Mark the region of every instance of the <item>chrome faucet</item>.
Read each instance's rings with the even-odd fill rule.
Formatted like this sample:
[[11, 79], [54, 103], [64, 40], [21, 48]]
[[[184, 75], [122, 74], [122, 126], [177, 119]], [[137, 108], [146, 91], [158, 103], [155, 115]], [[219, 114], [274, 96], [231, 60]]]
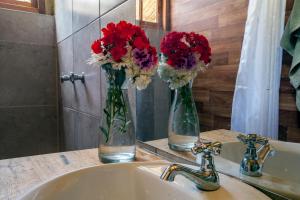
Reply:
[[60, 77], [61, 81], [62, 82], [69, 81], [73, 83], [73, 85], [75, 81], [78, 80], [79, 80], [83, 83], [85, 83], [85, 78], [84, 73], [83, 71], [81, 75], [76, 74], [72, 72], [70, 72], [70, 75], [64, 75]]
[[192, 154], [196, 155], [203, 152], [201, 163], [199, 169], [192, 169], [182, 165], [178, 164], [172, 164], [165, 170], [161, 176], [162, 180], [170, 181], [174, 181], [176, 175], [181, 175], [195, 183], [197, 188], [201, 190], [210, 191], [217, 190], [220, 186], [219, 181], [219, 177], [217, 172], [215, 169], [213, 158], [211, 154], [212, 153], [216, 155], [220, 154], [222, 144], [219, 142], [210, 143], [212, 142], [200, 142], [195, 144], [195, 145], [192, 149]]
[[[259, 136], [256, 134], [251, 134], [245, 135], [241, 134], [237, 136], [238, 140], [247, 145], [247, 148], [240, 165], [240, 172], [245, 175], [250, 176], [258, 177], [262, 175], [262, 172], [263, 164], [266, 158], [270, 156], [273, 156], [275, 152], [269, 143], [268, 139], [264, 137]], [[258, 151], [256, 147], [256, 143], [261, 145], [258, 149]]]

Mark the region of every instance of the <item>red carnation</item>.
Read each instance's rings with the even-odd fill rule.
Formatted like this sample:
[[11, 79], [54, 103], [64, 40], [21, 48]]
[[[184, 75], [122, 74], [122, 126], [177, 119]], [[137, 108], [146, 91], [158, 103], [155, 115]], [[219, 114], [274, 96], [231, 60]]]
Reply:
[[192, 54], [196, 53], [200, 54], [199, 61], [203, 61], [206, 65], [210, 62], [211, 50], [209, 46], [208, 40], [202, 35], [197, 34], [193, 32], [189, 33], [181, 32], [171, 32], [162, 39], [161, 44], [161, 52], [166, 56], [168, 64], [176, 68], [184, 68], [189, 69], [195, 65], [194, 56], [196, 56]]
[[116, 62], [120, 62], [122, 57], [127, 53], [127, 49], [123, 47], [115, 47], [111, 49], [110, 52], [114, 61]]
[[134, 29], [132, 27], [134, 26], [130, 23], [125, 22], [127, 21], [121, 21], [117, 24], [116, 28], [117, 28], [120, 35], [123, 39], [128, 40], [131, 38], [134, 33]]
[[106, 55], [107, 53], [111, 54], [113, 61], [117, 62], [121, 62], [123, 56], [127, 53], [129, 46], [133, 49], [138, 48], [136, 49], [143, 50], [148, 50], [152, 56], [152, 58], [156, 64], [157, 60], [156, 49], [153, 47], [151, 47], [148, 39], [144, 31], [138, 26], [132, 24], [125, 21], [121, 21], [117, 24], [113, 23], [109, 23], [106, 27], [101, 29], [103, 34], [103, 36], [100, 40], [96, 40], [91, 47], [94, 53], [98, 54], [102, 52]]
[[134, 41], [133, 45], [137, 48], [140, 49], [144, 49], [149, 47], [149, 43], [146, 38], [146, 41], [145, 39], [141, 37], [137, 37]]
[[101, 30], [105, 38], [105, 36], [108, 36], [114, 32], [115, 32], [116, 27], [114, 23], [108, 23], [106, 28], [102, 28]]
[[96, 40], [96, 42], [95, 40], [91, 46], [91, 48], [95, 54], [99, 54], [102, 53], [101, 41], [100, 40]]
[[157, 52], [155, 47], [150, 46], [149, 48], [149, 52], [150, 52], [153, 58], [153, 62], [156, 63], [158, 62]]

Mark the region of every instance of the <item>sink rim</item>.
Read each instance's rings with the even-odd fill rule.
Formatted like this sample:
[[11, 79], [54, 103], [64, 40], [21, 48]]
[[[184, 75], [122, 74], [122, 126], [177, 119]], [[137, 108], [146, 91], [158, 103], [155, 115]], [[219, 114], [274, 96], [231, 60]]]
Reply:
[[[216, 167], [218, 172], [238, 179], [250, 185], [277, 196], [283, 198], [289, 198], [296, 199], [300, 198], [300, 183], [296, 183], [296, 182], [278, 178], [272, 175], [263, 171], [263, 177], [253, 177], [247, 176], [240, 174], [239, 170], [240, 164], [227, 158], [221, 156], [222, 151], [220, 156], [215, 157], [215, 161]], [[300, 155], [300, 151], [296, 149], [299, 148], [300, 144], [296, 143], [271, 140], [269, 140], [270, 144], [274, 147], [275, 151], [278, 150], [284, 152], [290, 152], [294, 154]], [[236, 140], [237, 141], [222, 142], [223, 145], [238, 144], [242, 144]], [[272, 181], [272, 177], [279, 179], [281, 182]], [[286, 188], [282, 186], [287, 186]], [[226, 166], [228, 167], [221, 167]]]
[[[281, 151], [287, 152], [291, 152], [300, 155], [300, 152], [298, 148], [300, 147], [300, 143], [288, 142], [283, 141], [269, 140], [269, 142], [271, 145], [275, 150], [275, 152], [277, 148], [278, 149]], [[237, 141], [222, 142], [223, 145], [228, 145], [237, 143], [241, 144], [241, 142], [236, 140]]]
[[[55, 183], [57, 180], [62, 178], [62, 177], [70, 175], [74, 173], [79, 173], [86, 170], [90, 169], [91, 170], [99, 168], [110, 168], [113, 166], [117, 166], [119, 167], [124, 166], [128, 167], [129, 170], [135, 168], [143, 167], [143, 166], [152, 168], [151, 167], [151, 166], [158, 167], [162, 167], [170, 165], [171, 163], [167, 161], [149, 161], [145, 162], [141, 162], [121, 163], [117, 163], [98, 165], [86, 167], [81, 168], [77, 170], [73, 170], [69, 172], [59, 175], [50, 179], [46, 180], [39, 184], [26, 191], [26, 192], [16, 199], [22, 199], [30, 197], [36, 193], [34, 192], [40, 193], [39, 192], [44, 190], [47, 186], [53, 187], [51, 184]], [[250, 185], [236, 178], [226, 174], [220, 173], [221, 178], [222, 177], [227, 177], [224, 181], [228, 181], [228, 179], [227, 178], [232, 179], [235, 183], [233, 184], [242, 184], [250, 189], [255, 190], [258, 194], [256, 195], [262, 196], [269, 200], [268, 196], [267, 196], [260, 191], [254, 188]], [[179, 177], [186, 181], [193, 185], [190, 181], [182, 177]], [[175, 189], [179, 185], [175, 184], [174, 184]], [[178, 182], [178, 183], [182, 184], [182, 180]], [[171, 184], [167, 182], [166, 182], [166, 184]], [[189, 187], [189, 189], [191, 189], [192, 190], [193, 189]], [[201, 191], [205, 193], [207, 192], [203, 191]], [[189, 166], [191, 165], [186, 165]], [[189, 191], [188, 189], [187, 192]]]
[[100, 167], [101, 168], [106, 168], [117, 165], [118, 166], [122, 166], [122, 165], [126, 166], [130, 166], [134, 167], [146, 165], [146, 166], [157, 165], [168, 165], [171, 163], [167, 161], [159, 160], [161, 161], [140, 161], [134, 162], [120, 163], [116, 163], [102, 164], [102, 163], [97, 165], [84, 167], [77, 169], [72, 170], [54, 177], [52, 177], [39, 183], [32, 187], [27, 190], [22, 194], [18, 197], [15, 199], [20, 200], [21, 200], [25, 198], [27, 196], [39, 189], [48, 184], [50, 184], [63, 177], [75, 173], [79, 173], [82, 171], [89, 169], [95, 169]]

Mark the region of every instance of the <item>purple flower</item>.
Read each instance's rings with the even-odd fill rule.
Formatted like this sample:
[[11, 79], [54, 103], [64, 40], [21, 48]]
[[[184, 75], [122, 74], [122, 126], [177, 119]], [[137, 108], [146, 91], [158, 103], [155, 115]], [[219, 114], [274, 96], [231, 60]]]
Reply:
[[142, 50], [136, 48], [132, 50], [133, 54], [133, 58], [136, 65], [137, 64], [142, 69], [146, 68], [150, 68], [155, 64], [154, 61], [153, 55], [150, 54], [146, 49]]
[[196, 59], [194, 55], [191, 53], [190, 52], [187, 56], [183, 56], [179, 58], [177, 58], [176, 63], [176, 68], [180, 69], [181, 68], [190, 69], [194, 67], [196, 63]]
[[196, 59], [194, 55], [194, 53], [193, 55], [192, 53], [188, 55], [186, 64], [186, 68], [189, 69], [193, 68], [196, 64]]

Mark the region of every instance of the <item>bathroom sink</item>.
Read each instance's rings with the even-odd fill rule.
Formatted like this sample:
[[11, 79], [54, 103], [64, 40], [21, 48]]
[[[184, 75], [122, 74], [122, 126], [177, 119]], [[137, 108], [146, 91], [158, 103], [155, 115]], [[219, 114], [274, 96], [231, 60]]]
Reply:
[[[275, 153], [273, 157], [267, 158], [263, 166], [263, 173], [262, 177], [251, 177], [243, 175], [239, 173], [239, 165], [243, 157], [243, 155], [246, 149], [246, 145], [239, 142], [235, 142], [223, 143], [222, 150], [220, 157], [215, 159], [217, 170], [226, 174], [237, 177], [256, 186], [258, 186], [281, 195], [294, 199], [294, 198], [299, 199], [300, 197], [300, 175], [299, 171], [300, 161], [300, 145], [294, 143], [275, 141], [270, 141], [271, 146], [275, 149]], [[228, 160], [230, 162], [226, 162], [224, 159]]]
[[235, 179], [225, 175], [220, 174], [220, 180], [221, 188], [213, 192], [207, 192], [198, 190], [192, 182], [180, 176], [176, 177], [174, 182], [161, 181], [160, 176], [168, 164], [163, 162], [152, 162], [150, 163], [134, 163], [114, 164], [104, 165], [83, 169], [69, 173], [51, 180], [36, 187], [19, 199], [26, 200], [54, 200], [70, 199], [75, 200], [79, 199], [116, 200], [156, 200], [160, 199], [169, 200], [178, 200], [187, 199], [191, 200], [212, 199], [241, 199], [245, 200], [262, 199], [269, 199], [267, 196], [250, 186]]

